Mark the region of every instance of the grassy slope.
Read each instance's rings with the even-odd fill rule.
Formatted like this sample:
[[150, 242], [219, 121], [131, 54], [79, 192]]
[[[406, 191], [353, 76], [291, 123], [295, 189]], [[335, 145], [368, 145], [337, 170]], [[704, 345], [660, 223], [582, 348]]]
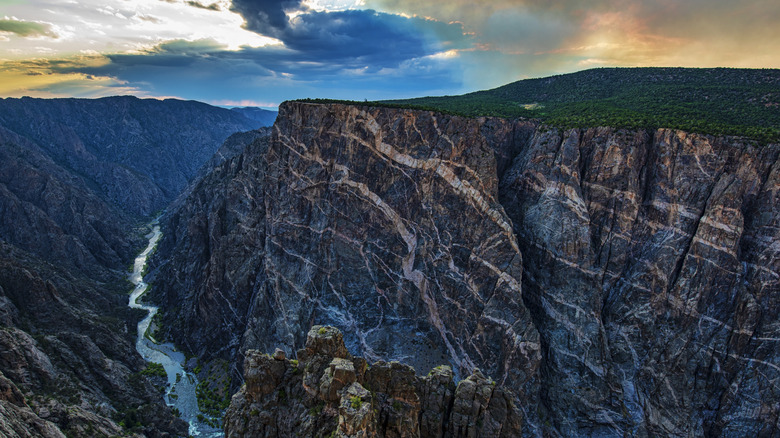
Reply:
[[780, 141], [780, 69], [732, 69], [648, 68], [602, 68], [551, 77], [518, 81], [498, 88], [456, 96], [431, 97], [369, 103], [385, 106], [426, 109], [467, 116], [488, 116], [537, 118], [554, 126], [575, 127], [610, 126], [624, 128], [672, 128], [707, 134], [745, 136], [764, 143]]

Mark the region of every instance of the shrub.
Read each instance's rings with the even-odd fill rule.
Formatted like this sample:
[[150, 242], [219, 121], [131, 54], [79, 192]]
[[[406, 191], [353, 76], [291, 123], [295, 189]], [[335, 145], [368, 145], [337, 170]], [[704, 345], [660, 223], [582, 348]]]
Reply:
[[154, 362], [149, 362], [144, 370], [141, 371], [141, 375], [148, 376], [167, 377], [167, 374], [162, 364]]

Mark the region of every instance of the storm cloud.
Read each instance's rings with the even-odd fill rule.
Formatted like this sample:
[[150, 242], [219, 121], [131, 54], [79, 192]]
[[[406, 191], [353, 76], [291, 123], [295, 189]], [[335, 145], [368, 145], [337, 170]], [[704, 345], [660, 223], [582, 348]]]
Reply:
[[280, 40], [286, 47], [296, 52], [308, 61], [336, 62], [350, 58], [357, 58], [376, 63], [378, 67], [397, 65], [401, 62], [455, 48], [467, 47], [471, 38], [464, 33], [462, 24], [458, 22], [448, 23], [417, 17], [411, 17], [368, 10], [314, 11], [298, 0], [269, 1], [265, 0], [233, 0], [231, 10], [240, 14], [244, 19], [246, 29]]
[[306, 11], [309, 9], [304, 6], [300, 0], [233, 0], [231, 10], [241, 15], [246, 21], [245, 28], [267, 36], [279, 37], [289, 26], [288, 12], [301, 11]]

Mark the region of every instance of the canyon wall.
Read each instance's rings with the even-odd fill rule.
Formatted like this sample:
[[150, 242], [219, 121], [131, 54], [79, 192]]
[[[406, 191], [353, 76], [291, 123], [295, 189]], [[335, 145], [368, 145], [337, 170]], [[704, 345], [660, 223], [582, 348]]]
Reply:
[[241, 360], [248, 349], [294, 351], [305, 346], [307, 330], [316, 323], [340, 327], [349, 351], [373, 361], [396, 359], [414, 366], [423, 375], [438, 364], [451, 364], [458, 380], [478, 370], [514, 392], [526, 435], [575, 436], [738, 436], [779, 434], [778, 312], [780, 147], [669, 130], [631, 131], [606, 128], [559, 130], [532, 122], [461, 118], [421, 111], [293, 102], [283, 104], [269, 143], [256, 142], [242, 153], [222, 163], [164, 217], [165, 236], [156, 257], [155, 288], [167, 310], [163, 324], [173, 339], [200, 355]]

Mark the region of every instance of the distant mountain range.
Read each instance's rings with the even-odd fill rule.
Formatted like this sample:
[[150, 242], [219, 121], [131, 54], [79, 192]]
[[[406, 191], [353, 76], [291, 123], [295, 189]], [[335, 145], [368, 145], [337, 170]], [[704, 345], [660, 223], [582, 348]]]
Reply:
[[272, 126], [277, 116], [278, 112], [276, 111], [267, 110], [255, 107], [234, 107], [236, 108], [231, 108], [231, 110], [238, 113], [251, 120], [256, 120], [254, 121], [260, 122], [261, 126]]

